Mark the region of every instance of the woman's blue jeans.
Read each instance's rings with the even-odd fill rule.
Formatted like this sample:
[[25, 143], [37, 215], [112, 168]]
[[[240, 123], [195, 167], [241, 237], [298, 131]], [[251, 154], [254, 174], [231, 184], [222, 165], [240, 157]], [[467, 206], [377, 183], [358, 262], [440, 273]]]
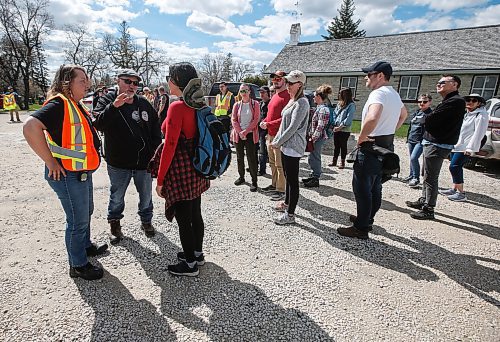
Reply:
[[91, 246], [90, 233], [90, 227], [91, 217], [94, 208], [93, 201], [93, 195], [92, 172], [88, 172], [88, 176], [87, 180], [82, 182], [78, 178], [79, 172], [66, 171], [66, 177], [62, 176], [60, 180], [58, 181], [48, 177], [48, 169], [45, 167], [45, 178], [50, 186], [56, 193], [63, 207], [66, 217], [66, 221], [65, 242], [70, 266], [75, 267], [80, 267], [86, 265], [88, 261], [86, 253], [86, 248]]
[[462, 152], [452, 152], [451, 155], [451, 160], [449, 168], [453, 180], [453, 184], [463, 184], [464, 182], [463, 171], [463, 167], [467, 161], [469, 157], [467, 156]]
[[314, 150], [309, 154], [308, 159], [308, 163], [312, 170], [312, 177], [319, 179], [321, 175], [322, 172], [321, 155], [322, 148], [326, 140], [321, 138], [319, 139], [313, 144], [314, 148]]
[[408, 142], [408, 146], [410, 158], [410, 175], [414, 179], [420, 180], [420, 166], [419, 159], [422, 154], [423, 150], [423, 147], [421, 143], [414, 143]]

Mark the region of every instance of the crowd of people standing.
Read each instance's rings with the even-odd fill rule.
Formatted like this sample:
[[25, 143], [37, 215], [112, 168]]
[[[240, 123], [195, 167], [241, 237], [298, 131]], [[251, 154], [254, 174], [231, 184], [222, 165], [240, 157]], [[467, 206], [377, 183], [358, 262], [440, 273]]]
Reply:
[[[66, 246], [70, 267], [70, 276], [93, 280], [103, 277], [103, 269], [91, 264], [88, 257], [105, 254], [108, 244], [98, 245], [91, 241], [90, 224], [94, 206], [92, 174], [100, 165], [102, 149], [106, 160], [110, 189], [107, 217], [111, 234], [111, 244], [119, 244], [125, 237], [121, 224], [125, 207], [125, 194], [132, 179], [139, 197], [138, 212], [140, 227], [147, 237], [154, 238], [152, 189], [153, 177], [148, 167], [157, 157], [156, 194], [165, 200], [165, 216], [170, 222], [175, 218], [178, 225], [182, 250], [177, 255], [177, 263], [168, 266], [168, 271], [174, 275], [196, 276], [204, 263], [203, 242], [205, 227], [202, 215], [201, 196], [210, 186], [210, 181], [195, 171], [191, 161], [191, 153], [197, 138], [196, 110], [205, 106], [200, 78], [191, 63], [178, 63], [170, 66], [167, 80], [170, 93], [178, 99], [171, 103], [164, 87], [151, 90], [146, 87], [140, 96], [137, 91], [142, 78], [135, 70], [122, 70], [117, 74], [115, 91], [101, 91], [97, 95], [92, 118], [81, 103], [90, 85], [85, 69], [79, 66], [62, 65], [56, 74], [47, 99], [42, 108], [31, 115], [24, 125], [24, 134], [29, 145], [45, 163], [45, 179], [58, 197], [66, 216]], [[328, 165], [342, 169], [346, 167], [347, 145], [356, 108], [350, 87], [339, 89], [336, 106], [332, 104], [333, 88], [325, 83], [315, 89], [313, 100], [317, 108], [312, 112], [304, 92], [307, 81], [305, 73], [297, 69], [288, 73], [279, 70], [271, 75], [271, 87], [264, 86], [259, 89], [261, 102], [252, 98], [250, 85], [242, 83], [237, 95], [232, 94], [222, 81], [214, 112], [230, 133], [236, 151], [238, 176], [234, 185], [245, 184], [245, 171], [250, 172], [250, 192], [258, 191], [258, 176], [265, 175], [267, 163], [271, 172], [271, 184], [259, 190], [271, 196], [278, 214], [273, 221], [279, 225], [294, 224], [300, 189], [299, 175], [300, 161], [307, 151], [311, 176], [302, 180], [304, 187], [319, 187], [322, 173], [322, 147], [327, 139], [334, 139], [333, 161]], [[479, 150], [488, 120], [483, 98], [475, 93], [462, 98], [458, 92], [461, 80], [455, 75], [443, 75], [436, 88], [443, 101], [432, 110], [432, 95], [424, 93], [418, 97], [419, 110], [411, 115], [408, 137], [410, 164], [409, 176], [405, 180], [411, 188], [420, 184], [420, 154], [424, 155], [422, 196], [416, 201], [406, 201], [407, 206], [419, 210], [410, 214], [413, 219], [433, 219], [438, 192], [455, 201], [466, 200], [462, 168], [469, 155]], [[398, 93], [389, 83], [392, 73], [391, 63], [381, 61], [363, 69], [366, 86], [372, 91], [362, 110], [361, 129], [353, 156], [353, 174], [352, 187], [356, 203], [356, 214], [350, 216], [351, 226], [338, 228], [339, 235], [367, 240], [382, 202], [382, 180], [383, 158], [374, 147], [394, 151], [394, 133], [407, 119], [407, 111]], [[453, 188], [438, 191], [438, 176], [443, 162], [450, 154]], [[103, 134], [105, 141], [103, 148], [97, 130]], [[80, 130], [72, 129], [75, 124], [82, 126]], [[249, 167], [245, 169], [245, 155]]]

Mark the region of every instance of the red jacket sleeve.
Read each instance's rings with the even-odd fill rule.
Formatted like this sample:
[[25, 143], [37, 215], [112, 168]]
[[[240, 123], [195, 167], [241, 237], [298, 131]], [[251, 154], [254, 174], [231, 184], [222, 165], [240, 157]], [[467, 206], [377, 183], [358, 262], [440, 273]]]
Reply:
[[183, 115], [174, 115], [174, 111], [177, 106], [173, 105], [168, 108], [168, 109], [166, 118], [162, 126], [162, 130], [164, 134], [165, 138], [164, 146], [162, 152], [159, 168], [157, 182], [158, 185], [163, 185], [164, 178], [169, 168], [173, 158], [181, 131]]

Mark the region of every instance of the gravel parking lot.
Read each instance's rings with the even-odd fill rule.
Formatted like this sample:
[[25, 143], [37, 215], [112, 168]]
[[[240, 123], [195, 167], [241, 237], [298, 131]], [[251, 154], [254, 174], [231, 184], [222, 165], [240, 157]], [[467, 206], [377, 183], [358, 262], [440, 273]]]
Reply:
[[[324, 173], [320, 188], [301, 190], [296, 225], [280, 226], [273, 224], [273, 204], [265, 194], [249, 192], [248, 184], [238, 187], [232, 185], [237, 176], [235, 155], [229, 171], [201, 198], [206, 227], [205, 248], [207, 262], [196, 279], [169, 276], [166, 266], [173, 262], [180, 245], [176, 224], [167, 222], [163, 214], [163, 202], [154, 197], [156, 236], [150, 240], [142, 234], [137, 213], [137, 197], [133, 185], [128, 189], [125, 216], [122, 222], [127, 239], [97, 260], [106, 270], [103, 280], [91, 282], [69, 278], [64, 242], [64, 215], [56, 196], [43, 179], [43, 165], [22, 138], [22, 125], [6, 123], [8, 115], [0, 115], [1, 194], [0, 201], [0, 340], [7, 341], [407, 341], [498, 341], [500, 334], [500, 173], [465, 171], [465, 185], [469, 202], [456, 203], [439, 196], [435, 221], [414, 221], [403, 201], [416, 199], [420, 193], [396, 179], [385, 184], [383, 202], [369, 240], [365, 241], [342, 238], [335, 229], [348, 224], [348, 215], [356, 211], [351, 187], [352, 167], [341, 170], [326, 167], [332, 156], [324, 156]], [[109, 184], [104, 163], [94, 176], [95, 202], [92, 229], [94, 241], [105, 242], [109, 238], [106, 217]], [[408, 165], [404, 140], [397, 140], [397, 151], [402, 157], [402, 176], [406, 176]], [[439, 184], [445, 187], [451, 182], [446, 161]], [[267, 186], [271, 179], [259, 176], [259, 186]], [[301, 175], [307, 176], [307, 162], [303, 159]]]

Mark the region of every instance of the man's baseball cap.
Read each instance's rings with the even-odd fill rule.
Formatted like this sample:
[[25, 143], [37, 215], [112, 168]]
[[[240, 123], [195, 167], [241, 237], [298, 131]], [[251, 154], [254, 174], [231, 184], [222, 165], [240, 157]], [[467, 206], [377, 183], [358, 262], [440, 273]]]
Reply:
[[271, 79], [276, 78], [281, 78], [287, 75], [284, 71], [280, 70], [276, 71], [276, 72], [271, 74], [270, 77]]
[[139, 80], [137, 81], [142, 81], [142, 79], [141, 77], [135, 70], [131, 69], [123, 69], [118, 72], [117, 77], [127, 76], [130, 77], [135, 77]]
[[293, 70], [295, 71], [291, 71], [285, 78], [289, 83], [293, 83], [300, 82], [303, 84], [307, 83], [306, 82], [306, 76], [302, 71], [298, 70]]
[[377, 72], [381, 72], [385, 75], [389, 77], [391, 76], [393, 71], [390, 63], [383, 61], [379, 61], [369, 67], [363, 68], [362, 69], [363, 73]]

